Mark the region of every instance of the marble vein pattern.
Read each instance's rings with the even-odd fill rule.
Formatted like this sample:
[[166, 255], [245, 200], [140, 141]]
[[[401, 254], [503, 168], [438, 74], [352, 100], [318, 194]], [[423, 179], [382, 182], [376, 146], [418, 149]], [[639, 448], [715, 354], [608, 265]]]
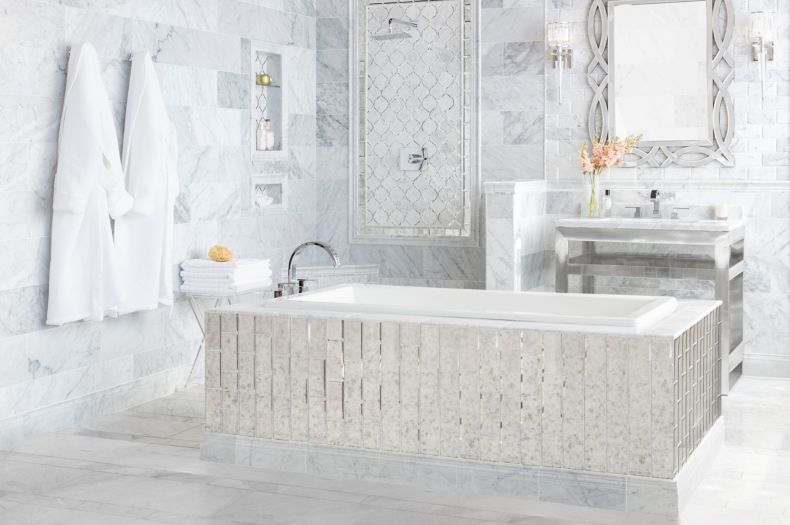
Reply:
[[282, 314], [214, 312], [207, 314], [206, 429], [210, 432], [373, 451], [388, 451], [434, 457], [465, 458], [496, 463], [645, 476], [672, 479], [720, 415], [717, 368], [717, 309], [677, 337], [637, 337], [400, 322], [293, 316]]

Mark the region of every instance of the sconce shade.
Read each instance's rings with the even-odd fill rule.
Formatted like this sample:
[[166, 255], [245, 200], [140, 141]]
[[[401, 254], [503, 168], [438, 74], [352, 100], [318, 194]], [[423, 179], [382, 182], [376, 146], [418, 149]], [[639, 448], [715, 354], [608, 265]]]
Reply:
[[570, 24], [567, 22], [555, 22], [547, 24], [546, 30], [546, 37], [547, 43], [550, 48], [560, 47], [565, 48], [570, 47]]
[[773, 28], [772, 17], [773, 13], [760, 11], [750, 13], [749, 28], [749, 35], [751, 39], [756, 39], [771, 40], [773, 37]]

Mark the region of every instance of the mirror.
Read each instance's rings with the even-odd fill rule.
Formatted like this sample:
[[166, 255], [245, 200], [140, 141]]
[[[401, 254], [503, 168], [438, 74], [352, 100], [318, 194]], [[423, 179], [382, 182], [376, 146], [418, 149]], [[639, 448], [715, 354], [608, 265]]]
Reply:
[[642, 135], [642, 140], [632, 154], [625, 158], [624, 165], [662, 167], [673, 165], [695, 167], [715, 162], [732, 167], [734, 159], [730, 149], [733, 135], [733, 109], [729, 87], [733, 79], [734, 62], [730, 52], [733, 33], [732, 4], [727, 0], [593, 0], [588, 17], [588, 35], [593, 57], [587, 68], [588, 83], [593, 89], [588, 122], [589, 137], [605, 140], [612, 136]]
[[707, 2], [702, 0], [663, 2], [619, 0], [609, 2], [609, 76], [610, 128], [613, 135], [621, 137], [642, 133], [643, 144], [680, 142], [710, 144], [712, 136], [711, 114], [711, 68]]

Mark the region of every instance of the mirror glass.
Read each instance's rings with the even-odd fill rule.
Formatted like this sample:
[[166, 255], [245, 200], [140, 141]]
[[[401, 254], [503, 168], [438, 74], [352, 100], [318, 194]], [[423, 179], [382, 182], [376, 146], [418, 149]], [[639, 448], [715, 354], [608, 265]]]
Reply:
[[642, 134], [642, 144], [659, 143], [708, 144], [712, 143], [712, 89], [710, 21], [707, 2], [703, 0], [661, 2], [653, 1], [613, 0], [608, 3], [609, 37], [609, 127], [612, 135], [622, 137], [634, 134]]

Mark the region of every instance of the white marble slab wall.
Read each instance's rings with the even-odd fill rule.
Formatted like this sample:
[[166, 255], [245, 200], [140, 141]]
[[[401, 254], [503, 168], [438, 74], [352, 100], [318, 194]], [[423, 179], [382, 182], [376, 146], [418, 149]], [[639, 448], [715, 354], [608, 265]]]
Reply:
[[[311, 0], [253, 3], [230, 0], [190, 0], [117, 2], [9, 0], [2, 3], [0, 99], [0, 244], [7, 255], [0, 264], [0, 411], [0, 443], [10, 442], [31, 433], [67, 425], [76, 421], [164, 395], [184, 381], [201, 336], [186, 304], [179, 301], [174, 308], [125, 316], [100, 323], [79, 323], [55, 329], [45, 329], [53, 176], [69, 46], [82, 41], [92, 41], [100, 55], [103, 76], [121, 138], [130, 65], [129, 52], [144, 49], [152, 52], [169, 112], [178, 130], [180, 193], [176, 208], [174, 261], [204, 254], [211, 243], [224, 242], [239, 255], [270, 257], [278, 274], [286, 253], [300, 241], [316, 238], [315, 171], [315, 75], [316, 53], [315, 6]], [[249, 159], [249, 50], [250, 38], [285, 46], [291, 74], [286, 83], [291, 118], [288, 124], [290, 151], [286, 160], [253, 166]], [[260, 173], [286, 176], [289, 207], [284, 211], [257, 216], [250, 209], [250, 175]]]
[[[651, 188], [661, 188], [666, 203], [701, 205], [727, 204], [743, 206], [747, 223], [746, 265], [744, 298], [746, 342], [744, 368], [746, 373], [790, 376], [790, 214], [790, 53], [778, 53], [774, 62], [767, 66], [764, 95], [757, 64], [751, 61], [748, 34], [749, 12], [762, 10], [774, 13], [777, 49], [790, 50], [790, 4], [781, 0], [732, 0], [735, 29], [731, 51], [734, 58], [734, 78], [730, 89], [734, 107], [734, 133], [732, 149], [735, 159], [735, 167], [719, 167], [714, 163], [700, 168], [677, 168], [614, 169], [606, 187], [612, 188], [615, 202], [645, 202]], [[575, 67], [566, 74], [563, 86], [563, 104], [558, 104], [557, 78], [549, 69], [546, 78], [546, 178], [550, 186], [556, 183], [559, 191], [550, 195], [550, 214], [577, 214], [579, 197], [566, 192], [571, 187], [582, 188], [577, 163], [577, 150], [582, 140], [589, 140], [586, 123], [591, 95], [586, 78], [586, 67], [591, 57], [586, 34], [589, 0], [546, 1], [546, 19], [571, 22]], [[614, 279], [609, 281], [610, 288], [639, 293], [677, 293], [689, 296], [709, 296], [708, 287], [678, 289], [676, 282], [648, 280], [643, 284]]]
[[537, 290], [548, 289], [553, 282], [553, 276], [551, 262], [553, 258], [553, 222], [546, 212], [546, 185], [544, 181], [522, 181], [518, 182], [489, 182], [484, 184], [484, 193], [486, 201], [485, 233], [486, 247], [486, 288], [505, 290]]
[[718, 320], [716, 310], [677, 338], [632, 337], [434, 324], [259, 314], [208, 313], [207, 320], [207, 431], [285, 441], [339, 446], [344, 448], [479, 460], [497, 463], [672, 479], [720, 414], [717, 342]]

